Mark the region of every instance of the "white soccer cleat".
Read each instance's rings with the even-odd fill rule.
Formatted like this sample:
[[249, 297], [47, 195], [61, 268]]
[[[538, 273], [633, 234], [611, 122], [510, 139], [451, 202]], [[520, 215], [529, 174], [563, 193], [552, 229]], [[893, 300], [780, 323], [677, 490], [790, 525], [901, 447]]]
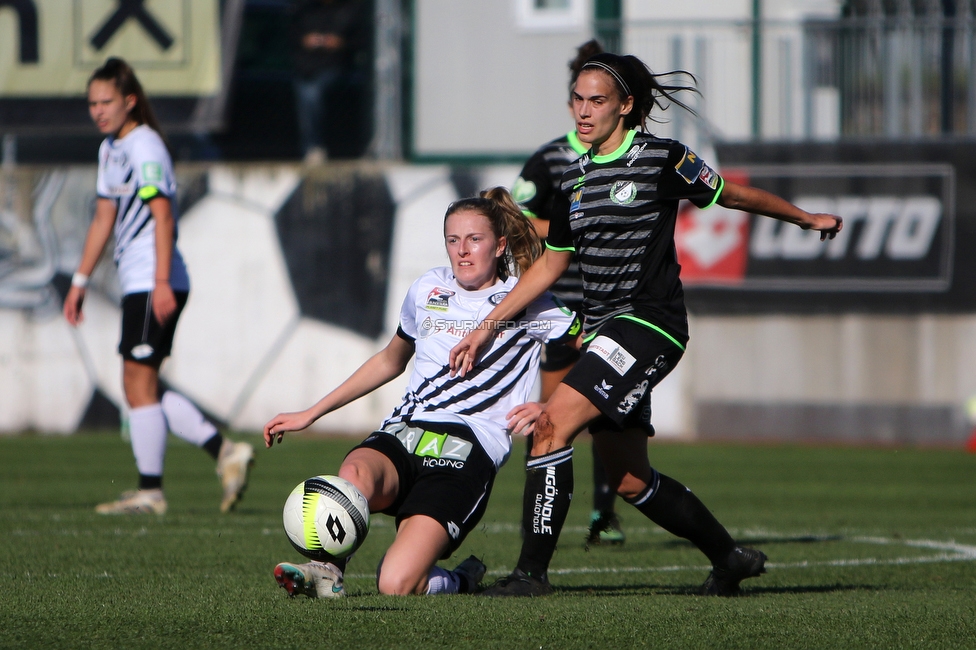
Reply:
[[97, 513], [107, 515], [132, 514], [152, 514], [163, 515], [167, 510], [167, 503], [164, 497], [162, 490], [158, 489], [140, 490], [126, 492], [116, 501], [99, 504], [95, 509]]
[[274, 570], [274, 576], [279, 585], [286, 590], [291, 597], [302, 594], [310, 598], [336, 598], [345, 596], [342, 573], [334, 564], [313, 561], [303, 564], [279, 563]]
[[254, 452], [252, 445], [242, 442], [235, 443], [226, 438], [222, 444], [218, 457], [216, 471], [221, 480], [223, 491], [223, 496], [220, 509], [224, 513], [231, 511], [241, 498], [247, 485], [249, 468], [253, 464]]

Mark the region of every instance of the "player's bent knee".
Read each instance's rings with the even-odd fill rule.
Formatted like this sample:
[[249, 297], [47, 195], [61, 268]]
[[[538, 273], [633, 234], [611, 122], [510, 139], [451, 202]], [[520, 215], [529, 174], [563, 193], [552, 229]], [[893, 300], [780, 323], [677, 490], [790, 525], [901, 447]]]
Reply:
[[631, 475], [625, 475], [619, 482], [616, 487], [616, 492], [622, 499], [631, 499], [636, 497], [642, 493], [647, 487], [647, 482], [641, 480]]
[[547, 453], [552, 447], [555, 430], [552, 422], [547, 412], [543, 411], [536, 422], [535, 428], [533, 432], [532, 445], [533, 454]]
[[338, 474], [340, 477], [352, 483], [359, 491], [365, 495], [373, 495], [376, 490], [376, 485], [382, 478], [378, 476], [374, 467], [364, 460], [355, 458], [355, 450], [350, 456], [345, 459], [340, 467]]
[[426, 576], [418, 578], [407, 571], [393, 567], [385, 566], [381, 564], [377, 572], [377, 588], [381, 594], [397, 596], [417, 594], [422, 594], [427, 591]]

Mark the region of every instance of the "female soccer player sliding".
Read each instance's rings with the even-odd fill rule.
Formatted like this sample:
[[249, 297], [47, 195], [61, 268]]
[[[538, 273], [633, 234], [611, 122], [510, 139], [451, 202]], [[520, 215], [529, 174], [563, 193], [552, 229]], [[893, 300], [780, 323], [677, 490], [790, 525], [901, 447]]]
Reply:
[[[535, 596], [550, 593], [547, 570], [570, 505], [573, 487], [572, 440], [587, 426], [617, 493], [660, 527], [697, 545], [714, 567], [700, 590], [707, 595], [729, 596], [739, 594], [741, 580], [764, 573], [765, 554], [739, 546], [711, 513], [684, 485], [652, 468], [647, 458], [647, 438], [652, 434], [650, 392], [680, 360], [688, 340], [687, 320], [674, 245], [674, 232], [679, 200], [688, 199], [701, 208], [716, 204], [786, 221], [833, 238], [843, 225], [840, 217], [807, 212], [768, 192], [726, 182], [683, 144], [645, 133], [645, 123], [653, 107], [666, 100], [684, 107], [673, 95], [686, 87], [663, 85], [637, 57], [601, 53], [584, 63], [571, 96], [577, 136], [590, 150], [565, 170], [553, 210], [544, 254], [522, 277], [505, 299], [450, 352], [451, 368], [462, 377], [475, 370], [487, 343], [497, 335], [497, 324], [520, 312], [563, 275], [575, 251], [583, 277], [585, 329], [583, 355], [553, 393], [535, 424], [532, 452], [528, 459], [524, 499], [522, 550], [514, 571], [483, 593], [489, 596]], [[552, 506], [540, 514], [530, 505], [544, 502]]]
[[91, 75], [88, 85], [88, 104], [92, 120], [106, 138], [99, 148], [96, 211], [87, 234], [80, 263], [64, 302], [63, 313], [73, 327], [83, 322], [82, 308], [90, 277], [114, 229], [115, 243], [114, 257], [122, 290], [122, 333], [118, 350], [123, 358], [123, 388], [128, 405], [132, 447], [139, 475], [139, 490], [123, 494], [119, 500], [96, 506], [99, 514], [165, 513], [168, 506], [161, 489], [167, 430], [207, 451], [216, 460], [223, 487], [222, 512], [232, 510], [246, 486], [248, 469], [254, 456], [250, 444], [225, 439], [187, 398], [171, 390], [159, 396], [159, 367], [171, 350], [176, 325], [188, 296], [190, 279], [177, 246], [176, 184], [171, 160], [147, 97], [133, 71], [122, 59], [111, 58]]
[[[348, 454], [337, 474], [352, 483], [368, 499], [370, 510], [396, 517], [397, 533], [376, 574], [379, 592], [392, 595], [473, 592], [485, 573], [485, 565], [472, 556], [451, 572], [435, 565], [438, 560], [449, 558], [483, 516], [496, 473], [511, 452], [510, 432], [531, 429], [540, 409], [527, 401], [538, 369], [541, 343], [579, 336], [579, 321], [573, 313], [557, 306], [549, 296], [540, 294], [496, 333], [482, 362], [464, 377], [452, 377], [447, 363], [450, 349], [515, 287], [516, 275], [528, 268], [542, 250], [538, 240], [507, 191], [499, 187], [451, 204], [445, 216], [444, 237], [451, 266], [431, 269], [412, 284], [402, 304], [398, 330], [389, 343], [328, 395], [303, 412], [277, 414], [263, 429], [268, 448], [286, 432], [304, 429], [322, 416], [369, 393], [403, 373], [412, 357], [415, 363], [404, 398], [379, 428]], [[345, 595], [342, 579], [345, 563], [312, 562], [301, 564], [281, 563], [275, 569], [276, 580], [290, 593], [322, 598]]]

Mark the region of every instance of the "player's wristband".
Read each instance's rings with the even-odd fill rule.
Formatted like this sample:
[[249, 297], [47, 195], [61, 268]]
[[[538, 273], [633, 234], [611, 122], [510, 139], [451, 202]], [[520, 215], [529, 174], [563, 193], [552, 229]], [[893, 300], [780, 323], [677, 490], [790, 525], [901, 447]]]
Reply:
[[77, 287], [83, 289], [87, 288], [89, 284], [89, 275], [79, 272], [75, 272], [72, 277], [71, 284], [73, 287]]

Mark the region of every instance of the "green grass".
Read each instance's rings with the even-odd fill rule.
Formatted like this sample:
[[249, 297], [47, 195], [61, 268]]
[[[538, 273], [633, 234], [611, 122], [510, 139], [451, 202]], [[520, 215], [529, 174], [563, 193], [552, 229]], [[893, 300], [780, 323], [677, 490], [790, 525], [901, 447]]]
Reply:
[[[281, 531], [281, 507], [291, 487], [310, 475], [334, 472], [354, 440], [293, 437], [271, 451], [260, 449], [249, 491], [235, 514], [219, 516], [219, 486], [209, 457], [181, 441], [168, 448], [166, 483], [170, 512], [164, 517], [111, 518], [95, 515], [92, 506], [132, 487], [134, 470], [130, 449], [118, 436], [102, 433], [63, 438], [30, 436], [0, 438], [0, 647], [61, 648], [221, 647], [426, 648], [668, 648], [845, 647], [976, 648], [976, 456], [945, 450], [815, 448], [780, 446], [650, 444], [653, 465], [690, 486], [740, 540], [763, 549], [771, 557], [769, 574], [745, 583], [745, 598], [707, 599], [693, 595], [707, 573], [704, 557], [691, 546], [660, 531], [625, 504], [617, 502], [628, 537], [624, 547], [582, 549], [591, 496], [589, 445], [581, 439], [576, 451], [576, 500], [552, 566], [553, 597], [530, 600], [495, 600], [467, 596], [391, 598], [377, 595], [371, 574], [394, 533], [389, 517], [375, 516], [370, 536], [348, 569], [346, 600], [288, 599], [270, 574], [277, 561], [298, 560]], [[492, 578], [510, 571], [518, 553], [523, 451], [519, 446], [500, 476], [486, 517], [447, 566], [473, 553], [484, 558]]]

